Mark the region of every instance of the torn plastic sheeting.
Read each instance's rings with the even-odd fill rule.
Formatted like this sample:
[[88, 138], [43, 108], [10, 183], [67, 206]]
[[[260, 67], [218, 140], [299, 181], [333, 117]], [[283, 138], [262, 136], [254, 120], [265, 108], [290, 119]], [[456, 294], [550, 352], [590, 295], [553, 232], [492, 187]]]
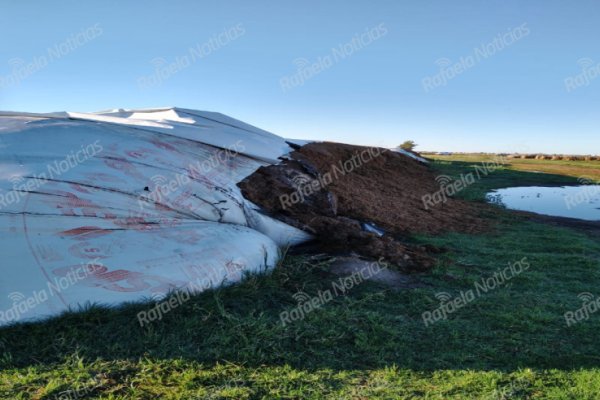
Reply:
[[421, 157], [414, 153], [400, 148], [393, 148], [392, 151], [405, 155], [419, 161], [423, 163], [428, 163], [428, 162], [425, 158]]
[[167, 110], [123, 110], [117, 113], [68, 113], [70, 118], [134, 126], [197, 141], [218, 147], [229, 146], [243, 138], [243, 148], [238, 149], [240, 153], [245, 155], [272, 163], [291, 150], [283, 138], [277, 136], [221, 114], [175, 108]]
[[[170, 126], [167, 134], [140, 124], [80, 120], [54, 113], [50, 119], [39, 115], [15, 115], [0, 117], [0, 246], [4, 254], [2, 266], [6, 277], [0, 283], [0, 325], [15, 321], [48, 316], [89, 301], [112, 304], [165, 294], [172, 289], [182, 288], [213, 270], [209, 285], [240, 280], [243, 272], [274, 266], [278, 256], [278, 246], [297, 244], [310, 238], [308, 234], [259, 213], [256, 207], [243, 198], [236, 184], [266, 162], [259, 160], [282, 152], [283, 139], [263, 131], [253, 133], [242, 122], [237, 129], [232, 119], [226, 120], [228, 133], [218, 137], [220, 121], [213, 118], [211, 145], [203, 142], [205, 135], [197, 135], [197, 140], [191, 138], [197, 122], [191, 123], [185, 133], [177, 123], [165, 121], [164, 117], [175, 118], [175, 110], [153, 118]], [[29, 307], [16, 318], [8, 318], [41, 290], [48, 292], [51, 284], [72, 266], [77, 270], [102, 269], [102, 274], [88, 274], [34, 307]], [[274, 144], [274, 148], [254, 154], [250, 149], [269, 142]], [[147, 110], [134, 115], [153, 113]]]
[[373, 233], [381, 237], [381, 236], [385, 235], [385, 230], [372, 223], [368, 223], [363, 222], [361, 225], [362, 229], [367, 232]]
[[278, 158], [288, 153], [291, 149], [283, 138], [219, 113], [173, 108], [167, 109], [129, 110], [120, 110], [95, 113], [63, 112], [45, 113], [32, 113], [0, 112], [0, 117], [6, 117], [38, 119], [69, 119], [120, 125], [166, 134], [197, 141], [217, 147], [226, 148], [242, 138], [245, 146], [239, 149], [240, 153], [250, 157], [269, 162], [277, 162]]

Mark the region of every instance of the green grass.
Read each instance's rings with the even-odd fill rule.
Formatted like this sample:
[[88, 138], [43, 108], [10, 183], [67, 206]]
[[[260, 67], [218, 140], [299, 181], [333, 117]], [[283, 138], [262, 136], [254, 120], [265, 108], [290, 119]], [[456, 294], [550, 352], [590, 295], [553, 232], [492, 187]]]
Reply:
[[[329, 288], [337, 278], [329, 273], [327, 263], [315, 263], [304, 257], [289, 257], [270, 275], [250, 276], [241, 284], [202, 293], [147, 327], [140, 327], [135, 315], [154, 304], [132, 304], [114, 310], [93, 306], [84, 311], [70, 313], [42, 323], [17, 325], [0, 330], [0, 398], [21, 399], [83, 398], [124, 399], [305, 399], [600, 399], [600, 311], [587, 320], [568, 328], [563, 314], [582, 305], [577, 295], [585, 291], [600, 296], [600, 239], [570, 229], [527, 222], [502, 209], [495, 216], [497, 226], [492, 233], [476, 236], [450, 234], [438, 237], [417, 237], [413, 240], [447, 248], [439, 257], [439, 265], [430, 273], [419, 276], [425, 287], [401, 291], [366, 282], [308, 314], [305, 319], [283, 326], [279, 314], [296, 306], [293, 295], [299, 291], [312, 295]], [[439, 307], [438, 293], [454, 296], [474, 288], [474, 284], [524, 257], [531, 267], [496, 290], [490, 291], [430, 327], [423, 324], [422, 313]], [[500, 169], [459, 195], [478, 202], [488, 189], [517, 183], [562, 184], [574, 179]], [[440, 174], [455, 176], [469, 172], [473, 162], [454, 163], [440, 162], [433, 165]]]
[[[474, 201], [485, 201], [485, 197], [487, 193], [494, 189], [516, 186], [547, 186], [576, 185], [581, 184], [576, 177], [566, 175], [521, 171], [515, 170], [513, 165], [509, 163], [505, 164], [500, 163], [496, 164], [490, 162], [490, 158], [473, 157], [473, 160], [453, 161], [443, 159], [435, 160], [433, 167], [439, 176], [444, 175], [456, 180], [460, 180], [461, 175], [473, 174], [474, 179], [474, 183], [465, 190], [457, 193], [456, 197]], [[600, 164], [598, 164], [596, 171], [600, 172]]]

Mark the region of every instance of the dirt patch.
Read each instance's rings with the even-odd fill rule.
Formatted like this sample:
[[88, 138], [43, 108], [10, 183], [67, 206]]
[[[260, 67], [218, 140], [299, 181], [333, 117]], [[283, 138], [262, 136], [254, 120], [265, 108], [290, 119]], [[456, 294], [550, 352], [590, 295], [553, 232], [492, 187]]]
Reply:
[[277, 165], [262, 167], [239, 184], [245, 197], [265, 209], [267, 213], [287, 223], [313, 233], [324, 251], [353, 251], [363, 256], [377, 259], [382, 257], [407, 270], [427, 270], [435, 263], [430, 253], [436, 249], [410, 245], [403, 239], [413, 234], [437, 234], [450, 231], [473, 233], [486, 230], [486, 224], [479, 216], [482, 205], [449, 198], [444, 202], [424, 204], [423, 199], [440, 192], [440, 188], [431, 169], [426, 165], [410, 157], [380, 148], [371, 148], [334, 143], [313, 143], [302, 147], [292, 153], [288, 159]]

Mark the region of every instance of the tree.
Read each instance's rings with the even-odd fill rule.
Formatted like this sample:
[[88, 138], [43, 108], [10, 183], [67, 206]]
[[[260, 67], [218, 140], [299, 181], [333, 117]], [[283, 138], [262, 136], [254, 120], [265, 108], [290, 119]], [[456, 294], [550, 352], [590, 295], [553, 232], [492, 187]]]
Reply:
[[413, 151], [414, 149], [417, 145], [414, 141], [410, 140], [406, 140], [408, 141], [403, 142], [399, 147], [404, 150]]

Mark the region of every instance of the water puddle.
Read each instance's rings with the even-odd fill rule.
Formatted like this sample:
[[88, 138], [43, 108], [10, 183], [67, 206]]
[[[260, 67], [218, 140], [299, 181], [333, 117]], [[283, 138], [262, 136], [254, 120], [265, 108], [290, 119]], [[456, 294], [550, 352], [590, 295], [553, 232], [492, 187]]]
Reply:
[[503, 205], [510, 209], [525, 211], [554, 216], [574, 218], [591, 221], [600, 221], [600, 185], [587, 185], [583, 186], [549, 187], [517, 187], [500, 189], [493, 191], [487, 195], [487, 200], [494, 203]]

